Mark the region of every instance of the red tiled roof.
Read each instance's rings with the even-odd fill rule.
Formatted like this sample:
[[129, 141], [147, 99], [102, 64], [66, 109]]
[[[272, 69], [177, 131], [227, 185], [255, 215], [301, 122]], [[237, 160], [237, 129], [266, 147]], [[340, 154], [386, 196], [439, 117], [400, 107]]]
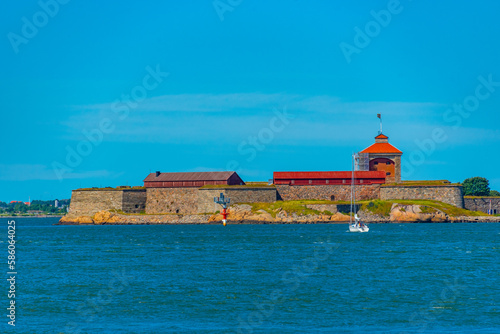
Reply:
[[395, 147], [388, 143], [376, 143], [359, 152], [360, 153], [391, 153], [402, 154], [402, 151], [401, 151]]
[[[273, 172], [274, 179], [333, 179], [349, 179], [353, 176], [351, 171], [326, 171], [324, 172]], [[355, 171], [355, 178], [358, 179], [362, 178], [363, 179], [377, 178], [378, 179], [385, 179], [386, 175], [385, 171]]]
[[147, 176], [144, 182], [158, 181], [163, 182], [176, 181], [174, 182], [191, 181], [226, 181], [234, 174], [238, 175], [233, 171], [226, 171], [222, 172], [190, 172], [168, 173], [161, 173], [157, 178], [156, 173], [152, 173]]
[[379, 134], [379, 135], [374, 138], [376, 139], [388, 139], [389, 137], [383, 134]]

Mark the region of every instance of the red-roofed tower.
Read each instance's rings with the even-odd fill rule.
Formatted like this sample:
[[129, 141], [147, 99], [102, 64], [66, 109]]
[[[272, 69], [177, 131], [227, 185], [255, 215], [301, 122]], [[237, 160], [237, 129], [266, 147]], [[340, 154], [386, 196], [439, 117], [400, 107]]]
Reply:
[[401, 155], [404, 153], [392, 145], [388, 141], [389, 137], [381, 133], [375, 137], [375, 143], [367, 148], [359, 152], [361, 154], [368, 154], [368, 171], [384, 171], [386, 174], [386, 178], [387, 182], [401, 182]]

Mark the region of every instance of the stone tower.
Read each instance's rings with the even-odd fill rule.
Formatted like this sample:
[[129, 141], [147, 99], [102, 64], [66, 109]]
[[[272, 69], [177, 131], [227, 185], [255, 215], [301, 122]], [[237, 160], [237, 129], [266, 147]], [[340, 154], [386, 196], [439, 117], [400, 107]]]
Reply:
[[386, 171], [386, 182], [401, 182], [401, 160], [402, 152], [388, 142], [389, 137], [381, 133], [375, 137], [375, 143], [367, 148], [359, 152], [361, 154], [367, 154], [369, 163], [368, 167], [370, 171]]

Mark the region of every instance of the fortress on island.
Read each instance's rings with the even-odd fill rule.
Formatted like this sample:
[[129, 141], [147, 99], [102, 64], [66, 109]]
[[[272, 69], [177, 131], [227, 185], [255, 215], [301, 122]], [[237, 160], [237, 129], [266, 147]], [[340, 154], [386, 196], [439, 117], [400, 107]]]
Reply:
[[[351, 171], [277, 171], [273, 173], [273, 182], [245, 182], [235, 171], [170, 173], [158, 171], [148, 175], [144, 180], [144, 186], [109, 188], [88, 188], [73, 190], [69, 216], [91, 216], [101, 211], [114, 211], [129, 214], [143, 213], [152, 215], [163, 214], [195, 215], [216, 213], [220, 209], [213, 199], [222, 193], [231, 199], [231, 204], [301, 200], [350, 201]], [[433, 200], [442, 202], [461, 208], [478, 204], [464, 202], [461, 184], [452, 184], [448, 181], [401, 181], [401, 157], [404, 153], [389, 143], [389, 137], [380, 132], [375, 138], [375, 143], [359, 152], [359, 162], [355, 172], [356, 196], [358, 200]]]

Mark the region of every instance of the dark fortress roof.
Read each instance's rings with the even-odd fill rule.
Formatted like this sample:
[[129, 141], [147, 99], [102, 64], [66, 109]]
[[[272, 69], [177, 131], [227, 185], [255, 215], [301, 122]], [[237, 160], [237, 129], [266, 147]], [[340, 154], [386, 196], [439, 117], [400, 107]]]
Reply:
[[195, 181], [226, 181], [230, 179], [234, 174], [243, 184], [243, 182], [236, 172], [232, 171], [225, 171], [223, 172], [189, 172], [167, 173], [161, 173], [157, 176], [158, 173], [152, 173], [147, 176], [144, 180], [144, 182], [172, 182]]

